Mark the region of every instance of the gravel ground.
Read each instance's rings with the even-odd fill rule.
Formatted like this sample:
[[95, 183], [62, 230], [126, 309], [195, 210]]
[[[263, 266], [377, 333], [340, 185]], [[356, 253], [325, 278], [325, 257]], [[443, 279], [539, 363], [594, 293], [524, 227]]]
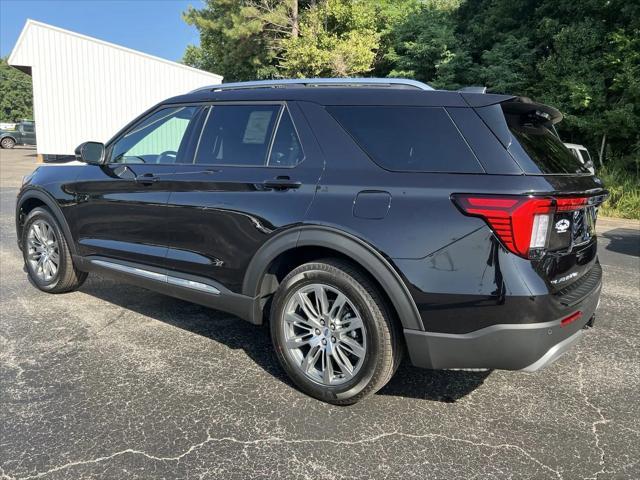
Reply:
[[35, 167], [35, 150], [21, 148], [0, 152], [0, 280], [0, 478], [6, 479], [293, 478], [333, 479], [338, 478], [551, 478], [640, 478], [640, 236], [638, 222], [599, 219], [600, 257], [604, 268], [605, 284], [596, 324], [572, 351], [541, 373], [425, 371], [404, 364], [387, 387], [359, 405], [341, 408], [318, 402], [294, 390], [275, 361], [266, 330], [221, 313], [93, 275], [78, 292], [58, 296], [41, 293], [28, 283], [15, 242], [14, 203], [21, 177]]

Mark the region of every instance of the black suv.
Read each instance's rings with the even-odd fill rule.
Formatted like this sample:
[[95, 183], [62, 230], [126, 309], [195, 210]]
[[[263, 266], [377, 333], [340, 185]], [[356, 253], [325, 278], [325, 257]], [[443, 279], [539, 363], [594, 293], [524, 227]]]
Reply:
[[120, 131], [106, 145], [87, 141], [75, 151], [79, 161], [60, 166], [42, 166], [26, 178], [18, 197], [16, 217], [18, 239], [31, 281], [44, 292], [59, 293], [78, 289], [90, 271], [104, 273], [138, 285], [227, 312], [258, 325], [268, 322], [277, 357], [291, 378], [305, 393], [334, 404], [350, 404], [378, 390], [390, 379], [406, 351], [413, 365], [435, 369], [503, 369], [535, 371], [561, 356], [592, 321], [600, 295], [602, 273], [597, 258], [594, 228], [597, 207], [607, 195], [599, 179], [590, 174], [553, 133], [553, 125], [563, 117], [557, 110], [522, 97], [489, 94], [474, 90], [438, 91], [417, 82], [397, 79], [325, 80], [255, 82], [208, 87], [161, 102]]

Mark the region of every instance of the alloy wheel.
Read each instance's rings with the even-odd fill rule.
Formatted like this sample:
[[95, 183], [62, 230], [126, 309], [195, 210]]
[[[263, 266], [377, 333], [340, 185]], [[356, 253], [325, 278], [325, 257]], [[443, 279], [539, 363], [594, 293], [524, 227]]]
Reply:
[[15, 143], [11, 138], [5, 137], [0, 143], [1, 147], [6, 149], [10, 149], [14, 147]]
[[34, 275], [42, 282], [49, 282], [55, 278], [59, 269], [60, 259], [59, 244], [52, 226], [44, 220], [37, 220], [31, 225], [27, 234], [27, 260]]
[[323, 284], [310, 284], [297, 289], [290, 297], [284, 310], [283, 319], [285, 352], [302, 373], [315, 382], [327, 386], [339, 385], [347, 382], [355, 376], [362, 366], [367, 352], [366, 331], [361, 315], [347, 295], [335, 287]]

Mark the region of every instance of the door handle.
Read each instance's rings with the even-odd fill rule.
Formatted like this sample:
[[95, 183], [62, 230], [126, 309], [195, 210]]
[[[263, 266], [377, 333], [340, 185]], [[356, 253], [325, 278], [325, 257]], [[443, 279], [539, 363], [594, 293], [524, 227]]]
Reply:
[[146, 173], [142, 175], [140, 175], [135, 177], [135, 181], [138, 183], [145, 185], [150, 185], [158, 181], [160, 179], [151, 173]]
[[273, 179], [264, 181], [263, 183], [264, 187], [268, 189], [279, 190], [298, 189], [302, 184], [298, 181], [292, 180], [287, 176], [280, 176]]

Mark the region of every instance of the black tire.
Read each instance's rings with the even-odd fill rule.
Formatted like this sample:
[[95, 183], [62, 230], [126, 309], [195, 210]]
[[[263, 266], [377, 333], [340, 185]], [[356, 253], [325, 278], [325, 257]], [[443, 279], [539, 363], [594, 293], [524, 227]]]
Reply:
[[13, 149], [16, 144], [15, 140], [13, 138], [9, 137], [5, 137], [0, 140], [0, 146], [4, 149]]
[[[81, 286], [87, 278], [88, 274], [79, 270], [74, 266], [71, 253], [63, 233], [58, 222], [48, 209], [39, 207], [32, 210], [26, 218], [22, 232], [21, 242], [24, 261], [29, 277], [34, 285], [41, 290], [48, 293], [65, 293], [75, 290]], [[58, 263], [57, 271], [50, 280], [44, 280], [37, 275], [28, 257], [29, 253], [28, 235], [33, 223], [43, 221], [51, 227], [53, 235], [57, 243]]]
[[[330, 258], [304, 264], [291, 271], [281, 283], [273, 299], [270, 315], [270, 326], [272, 341], [279, 361], [293, 382], [305, 393], [320, 400], [337, 405], [346, 405], [353, 404], [374, 393], [384, 386], [391, 378], [401, 361], [403, 348], [399, 330], [389, 307], [375, 284], [357, 267], [343, 260]], [[359, 371], [346, 383], [339, 385], [323, 385], [310, 379], [285, 351], [285, 328], [284, 313], [289, 300], [300, 289], [311, 284], [324, 284], [337, 289], [346, 296], [358, 310], [366, 330], [367, 348]]]

